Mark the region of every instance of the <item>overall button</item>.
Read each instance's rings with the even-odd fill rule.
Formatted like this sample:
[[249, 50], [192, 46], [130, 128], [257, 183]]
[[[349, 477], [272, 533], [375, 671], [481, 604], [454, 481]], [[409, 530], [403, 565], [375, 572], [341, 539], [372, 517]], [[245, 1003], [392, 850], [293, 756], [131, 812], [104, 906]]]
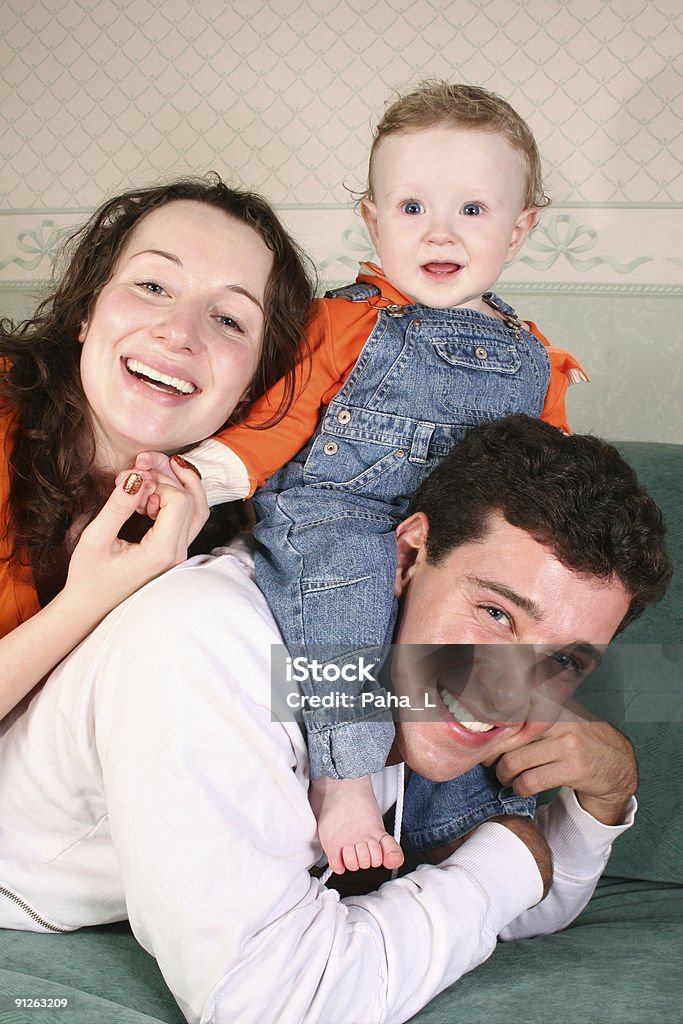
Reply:
[[393, 317], [400, 317], [404, 315], [404, 309], [402, 306], [393, 304], [385, 307], [385, 311], [388, 316]]
[[323, 450], [326, 455], [330, 456], [336, 454], [338, 450], [338, 447], [337, 443], [333, 441], [328, 441], [330, 442], [325, 443]]
[[337, 417], [339, 424], [346, 424], [350, 422], [351, 418], [351, 413], [347, 410], [341, 410]]
[[477, 346], [474, 353], [477, 359], [484, 360], [488, 358], [488, 353], [486, 349], [482, 346]]

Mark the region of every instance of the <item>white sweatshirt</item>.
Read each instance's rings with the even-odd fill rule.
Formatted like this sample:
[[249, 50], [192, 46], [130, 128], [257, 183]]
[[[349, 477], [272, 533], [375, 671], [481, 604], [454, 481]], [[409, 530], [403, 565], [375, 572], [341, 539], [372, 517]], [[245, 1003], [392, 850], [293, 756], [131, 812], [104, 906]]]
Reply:
[[[553, 891], [540, 905], [541, 878], [527, 847], [503, 825], [487, 823], [441, 866], [424, 866], [366, 896], [341, 899], [308, 874], [321, 853], [307, 796], [307, 758], [304, 738], [296, 724], [270, 721], [270, 644], [281, 642], [268, 606], [252, 580], [249, 553], [238, 544], [217, 557], [193, 559], [145, 587], [120, 607], [53, 673], [43, 690], [0, 724], [0, 926], [51, 931], [128, 919], [138, 940], [157, 960], [188, 1021], [210, 1024], [363, 1024], [406, 1021], [435, 995], [491, 955], [498, 938], [553, 932], [573, 919], [586, 904], [605, 865], [613, 839], [633, 822], [633, 806], [624, 826], [604, 827], [581, 809], [571, 792], [564, 792], [539, 816], [556, 859]], [[382, 807], [396, 797], [397, 769], [388, 769], [374, 779]]]

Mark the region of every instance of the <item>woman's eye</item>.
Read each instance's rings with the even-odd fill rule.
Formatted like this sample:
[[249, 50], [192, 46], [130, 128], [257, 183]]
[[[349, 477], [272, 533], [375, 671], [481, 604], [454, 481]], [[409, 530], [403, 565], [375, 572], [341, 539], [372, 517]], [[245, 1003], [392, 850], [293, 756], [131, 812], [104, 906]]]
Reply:
[[158, 282], [151, 280], [145, 280], [137, 282], [137, 285], [142, 289], [156, 295], [164, 293], [164, 289]]
[[245, 333], [244, 328], [240, 322], [230, 315], [220, 315], [215, 318], [220, 325], [232, 331], [235, 331], [242, 334]]
[[482, 207], [477, 203], [468, 203], [463, 206], [462, 210], [462, 214], [468, 216], [479, 216], [482, 212]]
[[425, 211], [423, 204], [418, 201], [412, 200], [403, 204], [403, 212], [409, 215], [418, 215], [424, 213]]

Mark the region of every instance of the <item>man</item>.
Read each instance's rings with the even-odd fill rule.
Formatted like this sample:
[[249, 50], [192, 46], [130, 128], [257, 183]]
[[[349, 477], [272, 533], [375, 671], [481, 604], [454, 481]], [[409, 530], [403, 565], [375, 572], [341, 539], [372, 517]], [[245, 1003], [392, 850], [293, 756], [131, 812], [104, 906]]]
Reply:
[[[538, 934], [565, 926], [585, 906], [608, 857], [611, 843], [633, 820], [636, 771], [631, 745], [610, 726], [567, 717], [550, 726], [516, 706], [517, 722], [480, 708], [491, 730], [469, 731], [445, 703], [441, 721], [400, 723], [394, 755], [425, 776], [443, 780], [498, 757], [498, 775], [522, 794], [561, 784], [568, 786], [539, 817], [545, 839], [529, 821], [486, 822], [439, 865], [425, 865], [371, 894], [341, 900], [308, 874], [320, 853], [308, 800], [305, 741], [296, 724], [270, 720], [270, 645], [279, 641], [268, 607], [252, 582], [248, 550], [238, 544], [217, 557], [192, 561], [155, 581], [116, 610], [53, 674], [41, 693], [6, 720], [1, 742], [0, 925], [57, 931], [129, 917], [137, 939], [156, 959], [188, 1020], [214, 1023], [405, 1021], [438, 992], [489, 956], [498, 938]], [[515, 417], [473, 430], [416, 495], [411, 516], [398, 528], [399, 644], [499, 643], [537, 644], [576, 659], [592, 658], [621, 626], [664, 592], [669, 573], [659, 512], [615, 451], [594, 438], [566, 437], [548, 425]], [[386, 808], [396, 799], [396, 767], [376, 776], [378, 800]]]

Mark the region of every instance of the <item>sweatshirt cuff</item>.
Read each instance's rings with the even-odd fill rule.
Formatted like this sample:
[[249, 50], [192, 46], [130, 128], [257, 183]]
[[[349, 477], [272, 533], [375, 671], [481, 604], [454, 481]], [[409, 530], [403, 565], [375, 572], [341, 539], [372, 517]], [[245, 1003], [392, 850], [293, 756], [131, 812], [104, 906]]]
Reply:
[[[627, 804], [623, 823], [611, 826], [603, 824], [581, 807], [573, 790], [563, 786], [551, 803], [539, 809], [537, 819], [552, 849], [554, 861], [554, 873], [573, 878], [591, 879], [602, 872], [609, 858], [613, 842], [633, 825], [638, 802], [633, 796]], [[577, 873], [577, 865], [581, 865], [581, 872]]]
[[543, 885], [539, 869], [533, 856], [524, 842], [506, 826], [495, 822], [485, 822], [468, 838], [464, 844], [442, 863], [442, 867], [456, 866], [464, 871], [478, 883], [488, 899], [487, 922], [495, 935], [527, 909], [537, 904], [543, 897]]
[[229, 447], [213, 439], [207, 439], [186, 453], [188, 458], [200, 469], [209, 507], [222, 503], [246, 498], [250, 492], [249, 475], [243, 462]]

